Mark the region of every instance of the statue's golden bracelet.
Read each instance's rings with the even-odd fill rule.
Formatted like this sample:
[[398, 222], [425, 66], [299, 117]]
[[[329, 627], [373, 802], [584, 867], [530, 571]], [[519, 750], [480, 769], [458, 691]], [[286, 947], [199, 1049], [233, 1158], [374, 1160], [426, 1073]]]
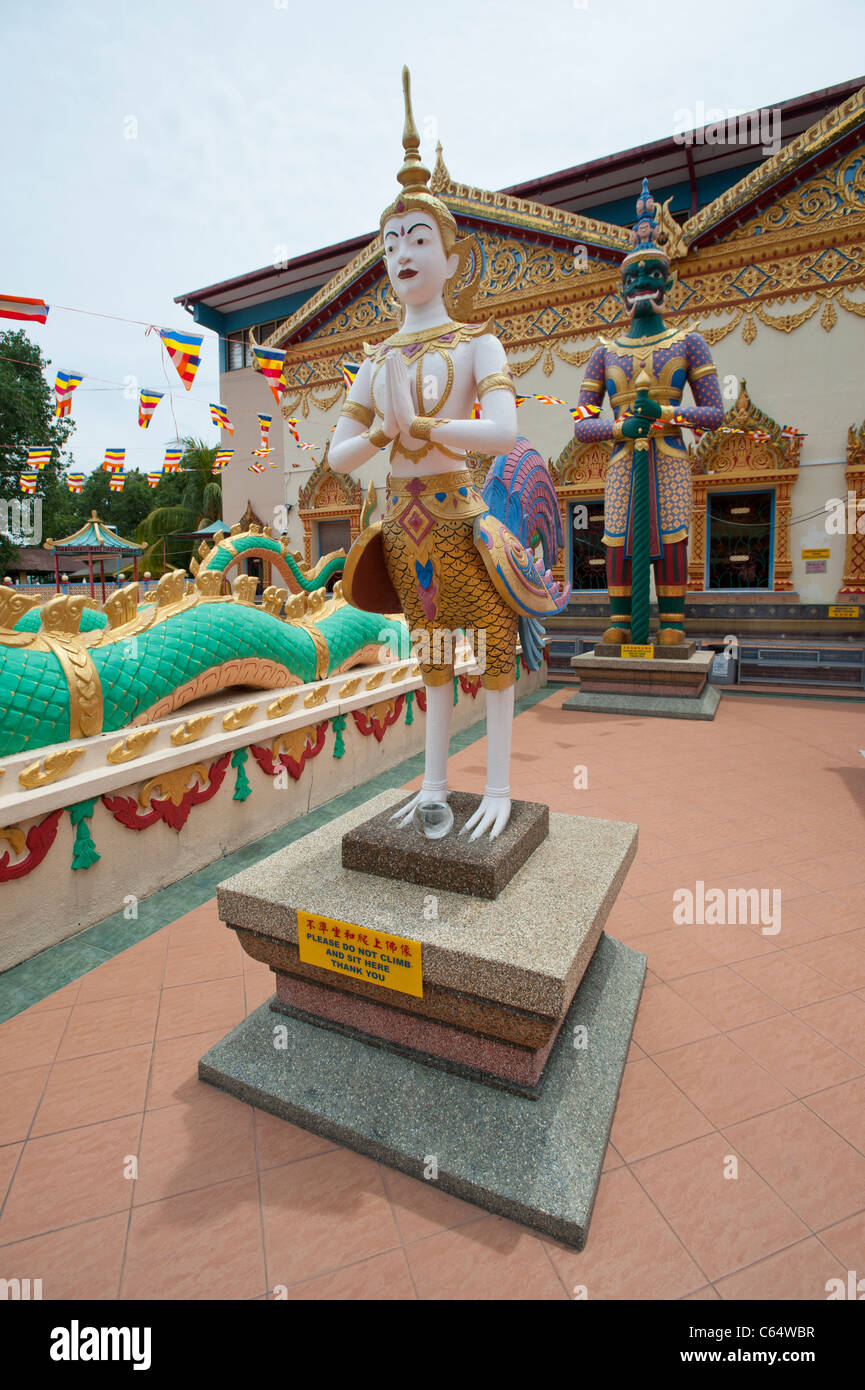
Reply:
[[477, 383], [477, 395], [479, 402], [489, 391], [505, 389], [516, 395], [515, 387], [511, 376], [504, 372], [490, 374]]
[[375, 418], [375, 413], [373, 409], [355, 401], [346, 400], [339, 415], [358, 421], [368, 428], [372, 424]]
[[377, 448], [382, 449], [392, 442], [392, 437], [387, 434], [381, 426], [376, 426], [376, 428], [368, 431], [368, 437], [370, 442]]

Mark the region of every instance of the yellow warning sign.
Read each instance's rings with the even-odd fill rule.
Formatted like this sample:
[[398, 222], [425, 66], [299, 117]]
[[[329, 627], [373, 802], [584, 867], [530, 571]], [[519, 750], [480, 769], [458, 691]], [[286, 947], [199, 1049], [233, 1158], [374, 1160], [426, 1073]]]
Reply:
[[622, 644], [621, 649], [621, 657], [627, 659], [652, 659], [654, 656], [654, 646], [650, 644]]
[[422, 946], [419, 942], [389, 933], [361, 927], [351, 923], [297, 910], [299, 956], [302, 961], [355, 979], [422, 998]]
[[831, 556], [831, 550], [828, 548], [803, 548], [801, 554], [803, 560], [814, 560], [829, 559]]
[[828, 616], [831, 618], [858, 618], [860, 615], [860, 607], [853, 605], [844, 606], [842, 605], [830, 605], [828, 608]]

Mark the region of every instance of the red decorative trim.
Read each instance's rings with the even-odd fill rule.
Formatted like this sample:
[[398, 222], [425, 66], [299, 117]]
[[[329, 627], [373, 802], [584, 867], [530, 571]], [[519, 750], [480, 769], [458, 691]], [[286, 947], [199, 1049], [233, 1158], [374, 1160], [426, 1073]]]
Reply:
[[232, 757], [230, 751], [210, 766], [206, 787], [200, 787], [196, 784], [187, 790], [178, 805], [167, 799], [150, 798], [150, 810], [144, 811], [135, 797], [128, 797], [104, 795], [101, 799], [104, 805], [118, 822], [133, 830], [140, 831], [160, 821], [178, 831], [184, 825], [193, 806], [201, 804], [211, 799], [220, 788]]
[[373, 734], [378, 742], [382, 741], [386, 729], [396, 723], [402, 710], [405, 700], [404, 694], [393, 697], [393, 707], [385, 713], [384, 720], [380, 720], [374, 708], [369, 710], [356, 709], [351, 712], [358, 730], [365, 736]]
[[326, 736], [329, 721], [325, 720], [316, 725], [316, 737], [314, 743], [308, 743], [301, 755], [300, 760], [295, 760], [286, 750], [280, 753], [278, 759], [274, 759], [272, 749], [250, 744], [250, 750], [262, 770], [271, 777], [276, 776], [281, 768], [285, 768], [294, 780], [299, 780], [308, 761], [319, 754], [325, 746]]
[[63, 807], [51, 813], [40, 822], [33, 825], [27, 833], [25, 842], [28, 852], [27, 857], [14, 865], [10, 865], [11, 855], [7, 852], [0, 859], [0, 882], [6, 882], [26, 876], [42, 862], [55, 839]]
[[481, 680], [480, 676], [469, 676], [461, 673], [458, 677], [460, 686], [463, 692], [470, 695], [475, 699], [481, 687]]
[[420, 710], [425, 713], [427, 708], [427, 701], [426, 688], [422, 686], [415, 691], [415, 699]]

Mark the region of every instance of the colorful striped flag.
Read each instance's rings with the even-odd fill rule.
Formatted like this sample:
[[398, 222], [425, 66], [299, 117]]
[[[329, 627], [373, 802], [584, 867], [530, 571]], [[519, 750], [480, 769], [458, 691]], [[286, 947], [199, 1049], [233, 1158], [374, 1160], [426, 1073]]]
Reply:
[[480, 419], [482, 415], [482, 408], [479, 402], [475, 402], [471, 410], [471, 419]]
[[178, 471], [180, 460], [182, 456], [182, 448], [170, 447], [165, 450], [163, 469], [164, 473], [172, 473]]
[[546, 395], [541, 394], [537, 394], [530, 398], [532, 398], [543, 404], [566, 404], [563, 400]]
[[234, 435], [234, 428], [231, 422], [225, 407], [219, 404], [210, 403], [210, 408], [212, 423]]
[[253, 464], [249, 466], [249, 471], [256, 473], [263, 473], [265, 470], [265, 465], [261, 464]]
[[6, 295], [0, 295], [0, 317], [14, 320], [45, 323], [50, 307], [40, 299], [15, 297]]
[[300, 450], [310, 450], [316, 447], [314, 443], [304, 442], [299, 444]]
[[71, 493], [81, 493], [83, 489], [85, 478], [84, 473], [76, 473], [67, 474], [67, 487]]
[[122, 471], [125, 465], [125, 447], [121, 448], [107, 448], [102, 466], [103, 470], [113, 472]]
[[55, 382], [55, 415], [61, 419], [71, 414], [71, 394], [84, 379], [83, 374], [63, 371], [58, 371]]
[[570, 409], [570, 413], [574, 421], [592, 418], [598, 415], [601, 407], [598, 405], [579, 405]]
[[143, 389], [140, 391], [138, 424], [143, 430], [148, 427], [156, 408], [163, 397], [164, 393]]
[[360, 363], [346, 360], [341, 369], [347, 393], [351, 388], [360, 369]]
[[125, 477], [124, 473], [113, 473], [109, 480], [109, 487], [112, 492], [122, 492], [124, 487]]
[[233, 449], [223, 451], [219, 451], [216, 455], [211, 470], [213, 474], [217, 474], [225, 468], [232, 458], [234, 453]]
[[258, 418], [260, 429], [260, 447], [252, 452], [257, 455], [266, 455], [270, 453], [269, 438], [269, 433], [272, 422], [272, 416], [258, 413]]
[[25, 468], [29, 470], [35, 469], [40, 470], [44, 469], [50, 461], [51, 453], [51, 448], [28, 448], [25, 464]]
[[37, 477], [38, 475], [34, 472], [21, 472], [19, 479], [20, 490], [26, 494], [34, 494], [36, 489]]
[[151, 488], [156, 488], [163, 475], [161, 471], [151, 471], [146, 474], [148, 486]]
[[279, 406], [281, 395], [285, 389], [285, 383], [283, 375], [285, 352], [267, 348], [253, 347], [253, 353], [256, 367], [265, 377], [276, 402]]
[[190, 389], [200, 364], [200, 351], [203, 344], [203, 336], [177, 332], [160, 328], [158, 332], [186, 390]]
[[300, 444], [300, 438], [297, 429], [297, 417], [286, 417], [286, 425], [290, 433], [298, 444]]
[[515, 395], [515, 403], [517, 407], [523, 404], [528, 397], [520, 395]]

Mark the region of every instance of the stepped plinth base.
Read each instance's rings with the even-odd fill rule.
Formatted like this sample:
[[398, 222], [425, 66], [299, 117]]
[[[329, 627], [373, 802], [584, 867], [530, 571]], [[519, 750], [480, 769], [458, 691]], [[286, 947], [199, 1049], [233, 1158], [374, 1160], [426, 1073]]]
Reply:
[[[297, 1018], [275, 1014], [266, 1003], [208, 1052], [199, 1063], [199, 1077], [238, 1098], [422, 1180], [436, 1166], [434, 1186], [581, 1250], [585, 1243], [645, 971], [645, 956], [603, 935], [576, 994], [537, 1099], [529, 1099], [466, 1077], [449, 1074], [418, 1060]], [[283, 1023], [288, 1031], [284, 1049], [274, 1047], [274, 1024]], [[579, 1024], [587, 1027], [586, 1047], [573, 1046]]]
[[[652, 643], [654, 650], [654, 657], [648, 659], [679, 660], [688, 660], [697, 650], [697, 644], [693, 641], [685, 641], [681, 643], [670, 645], [659, 645], [656, 639]], [[596, 644], [591, 655], [598, 657], [622, 658], [623, 645], [608, 643], [602, 641]]]
[[[557, 814], [548, 815], [549, 833], [493, 900], [450, 889], [429, 893], [429, 888], [343, 867], [343, 839], [404, 800], [388, 791], [225, 882], [218, 890], [219, 911], [250, 956], [268, 963], [276, 975], [276, 996], [201, 1059], [200, 1077], [275, 1113], [419, 1177], [430, 1154], [437, 1160], [440, 1187], [581, 1247], [585, 1236], [642, 982], [646, 958], [603, 936], [603, 928], [637, 848], [636, 826]], [[422, 966], [422, 988], [410, 994], [395, 937]], [[374, 944], [390, 953], [389, 976], [372, 974], [366, 958]], [[273, 1043], [281, 1025], [285, 1046]]]
[[620, 656], [598, 656], [596, 650], [573, 658], [570, 664], [581, 680], [579, 693], [567, 698], [562, 707], [568, 710], [575, 710], [709, 720], [714, 718], [720, 699], [719, 691], [707, 682], [715, 654], [710, 651], [695, 651], [689, 656], [669, 656], [671, 649], [657, 648], [652, 658], [624, 658]]

